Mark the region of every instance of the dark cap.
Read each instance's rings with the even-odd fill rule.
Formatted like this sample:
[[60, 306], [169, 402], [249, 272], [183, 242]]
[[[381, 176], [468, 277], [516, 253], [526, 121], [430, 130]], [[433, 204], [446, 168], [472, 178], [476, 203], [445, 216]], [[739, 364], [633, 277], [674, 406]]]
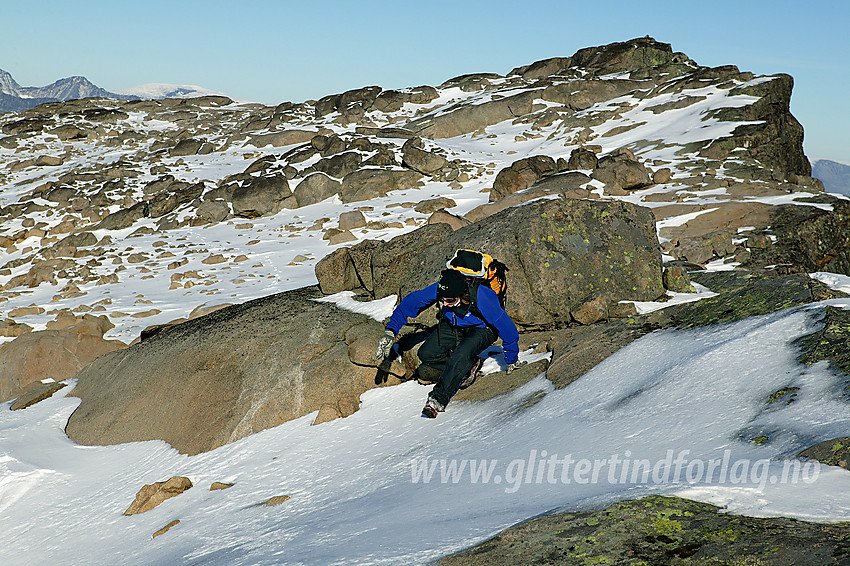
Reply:
[[444, 269], [441, 273], [438, 283], [437, 296], [438, 299], [447, 298], [457, 298], [462, 296], [467, 289], [467, 281], [463, 274], [453, 269]]

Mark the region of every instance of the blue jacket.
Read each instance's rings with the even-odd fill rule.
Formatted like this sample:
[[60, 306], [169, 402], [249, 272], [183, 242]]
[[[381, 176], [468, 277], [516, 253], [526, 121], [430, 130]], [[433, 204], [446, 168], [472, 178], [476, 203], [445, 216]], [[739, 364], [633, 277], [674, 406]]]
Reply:
[[[442, 311], [445, 320], [450, 324], [459, 328], [472, 327], [479, 327], [483, 328], [489, 326], [495, 329], [498, 335], [502, 340], [506, 363], [515, 363], [518, 358], [518, 330], [510, 317], [501, 307], [497, 294], [488, 285], [478, 285], [478, 295], [475, 303], [478, 310], [485, 320], [478, 317], [471, 312], [467, 312], [462, 318], [453, 309], [443, 306]], [[414, 318], [423, 311], [437, 302], [437, 282], [425, 288], [406, 295], [395, 309], [386, 328], [397, 335], [401, 328], [407, 321], [407, 317]]]

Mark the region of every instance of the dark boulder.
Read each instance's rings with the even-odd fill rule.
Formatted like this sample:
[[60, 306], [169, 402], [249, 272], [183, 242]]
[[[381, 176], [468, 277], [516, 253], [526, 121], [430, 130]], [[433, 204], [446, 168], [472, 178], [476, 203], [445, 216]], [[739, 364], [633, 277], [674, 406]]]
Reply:
[[540, 155], [518, 160], [508, 167], [501, 170], [497, 175], [490, 193], [489, 201], [495, 201], [517, 192], [527, 189], [542, 179], [556, 173], [558, 169], [555, 160], [548, 156]]
[[639, 162], [631, 151], [625, 148], [621, 148], [604, 156], [598, 160], [597, 168], [593, 172], [592, 177], [616, 189], [632, 190], [642, 188], [652, 184], [652, 179], [650, 173], [643, 164]]
[[188, 138], [180, 141], [169, 151], [169, 155], [173, 157], [184, 156], [190, 156], [198, 154], [203, 146], [204, 142], [192, 138]]
[[850, 204], [845, 200], [827, 195], [819, 195], [815, 202], [830, 206], [831, 210], [826, 210], [813, 206], [801, 206], [794, 204], [786, 204], [773, 207], [769, 221], [770, 232], [776, 236], [776, 241], [770, 246], [750, 247], [750, 258], [742, 266], [749, 268], [757, 268], [773, 265], [786, 272], [808, 272], [825, 271], [850, 275]]
[[320, 160], [311, 168], [315, 171], [323, 172], [331, 177], [342, 179], [347, 175], [357, 170], [361, 163], [362, 158], [358, 152], [343, 152]]
[[140, 219], [149, 216], [148, 205], [146, 202], [141, 202], [134, 205], [129, 208], [120, 210], [105, 217], [96, 227], [96, 229], [117, 230], [127, 228]]
[[596, 153], [584, 147], [580, 147], [573, 150], [570, 155], [568, 163], [569, 169], [574, 170], [582, 169], [587, 170], [594, 170], [598, 164], [598, 159]]
[[200, 198], [206, 188], [203, 182], [179, 188], [172, 192], [171, 190], [160, 192], [153, 197], [148, 203], [148, 216], [152, 218], [158, 218], [172, 212], [181, 206]]
[[257, 177], [245, 182], [234, 190], [232, 198], [233, 211], [235, 215], [250, 218], [254, 218], [273, 215], [284, 208], [284, 200], [292, 194], [285, 175], [278, 175]]
[[420, 138], [416, 137], [409, 140], [403, 145], [403, 155], [402, 164], [407, 167], [425, 175], [432, 176], [448, 164], [448, 160], [437, 154], [424, 149]]
[[387, 242], [368, 240], [359, 243], [349, 248], [340, 248], [318, 261], [315, 271], [322, 293], [331, 294], [346, 290], [364, 290], [374, 297], [383, 297], [398, 292], [401, 282], [412, 268], [412, 261], [428, 247], [442, 241], [452, 233], [452, 229], [446, 222], [424, 226], [414, 231], [396, 237]]
[[300, 207], [320, 202], [340, 192], [342, 184], [322, 173], [313, 173], [302, 180], [296, 187], [293, 193], [296, 199], [297, 206]]
[[402, 296], [413, 290], [424, 287], [436, 280], [441, 269], [458, 248], [469, 248], [481, 250], [503, 261], [510, 268], [507, 311], [518, 324], [528, 327], [571, 322], [571, 314], [587, 302], [602, 300], [606, 306], [622, 300], [653, 300], [664, 294], [661, 278], [661, 259], [655, 234], [654, 218], [648, 209], [621, 202], [600, 202], [570, 199], [555, 199], [535, 202], [506, 210], [456, 231], [442, 242], [426, 249], [418, 258], [399, 291]]

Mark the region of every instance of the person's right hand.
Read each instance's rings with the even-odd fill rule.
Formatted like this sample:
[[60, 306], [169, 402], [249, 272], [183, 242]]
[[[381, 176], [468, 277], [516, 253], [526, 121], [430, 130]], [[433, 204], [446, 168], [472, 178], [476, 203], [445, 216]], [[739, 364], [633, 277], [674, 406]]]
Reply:
[[380, 339], [377, 346], [375, 355], [376, 359], [388, 358], [391, 352], [395, 337], [395, 334], [389, 330], [385, 330], [384, 335]]

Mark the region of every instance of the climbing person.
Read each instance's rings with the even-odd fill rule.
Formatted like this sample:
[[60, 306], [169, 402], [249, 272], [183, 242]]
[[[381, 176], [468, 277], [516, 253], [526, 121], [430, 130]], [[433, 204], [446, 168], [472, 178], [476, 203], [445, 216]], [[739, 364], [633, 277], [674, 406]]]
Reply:
[[408, 317], [415, 317], [432, 305], [439, 303], [439, 322], [422, 344], [418, 352], [421, 363], [416, 373], [426, 381], [437, 381], [422, 411], [422, 417], [435, 418], [447, 405], [458, 390], [471, 385], [483, 361], [479, 355], [499, 338], [503, 340], [503, 347], [508, 374], [527, 362], [518, 362], [518, 329], [501, 304], [499, 294], [489, 285], [460, 271], [450, 261], [447, 268], [442, 271], [438, 281], [425, 288], [407, 294], [395, 309], [377, 346], [376, 359], [389, 357], [395, 339]]

